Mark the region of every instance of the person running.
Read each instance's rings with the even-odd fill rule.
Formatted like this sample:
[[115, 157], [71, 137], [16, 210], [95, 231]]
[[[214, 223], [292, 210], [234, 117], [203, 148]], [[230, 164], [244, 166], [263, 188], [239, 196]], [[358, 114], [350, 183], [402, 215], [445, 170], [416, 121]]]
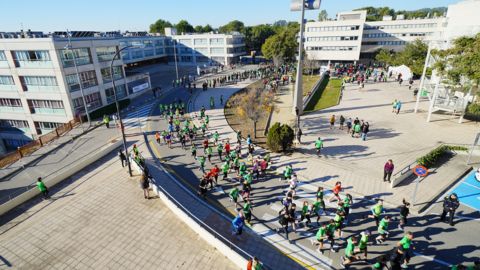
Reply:
[[355, 256], [354, 254], [355, 248], [355, 244], [356, 246], [358, 242], [356, 236], [352, 236], [347, 239], [347, 245], [345, 249], [345, 256], [342, 256], [342, 260], [341, 264], [345, 269], [346, 267], [346, 266], [360, 259], [359, 256]]
[[109, 128], [109, 125], [110, 119], [108, 115], [104, 115], [103, 117], [103, 121], [107, 129]]
[[398, 99], [396, 106], [395, 110], [396, 108], [396, 114], [398, 115], [401, 109], [402, 105], [401, 101], [399, 100]]
[[370, 233], [369, 231], [362, 231], [360, 235], [361, 235], [358, 244], [358, 248], [357, 252], [360, 253], [362, 253], [364, 257], [365, 262], [366, 261], [368, 256], [368, 244]]
[[280, 232], [280, 230], [283, 229], [286, 235], [286, 239], [289, 239], [288, 232], [289, 234], [288, 227], [288, 222], [289, 218], [288, 211], [284, 211], [284, 213], [282, 209], [279, 214], [279, 223], [282, 227], [280, 228], [282, 229], [277, 229], [277, 232]]
[[311, 223], [310, 214], [310, 209], [309, 205], [307, 201], [304, 201], [303, 204], [301, 211], [301, 213], [300, 222], [302, 222], [306, 218], [305, 227], [309, 227]]
[[161, 136], [159, 132], [157, 131], [155, 134], [155, 139], [156, 141], [160, 146], [161, 142]]
[[318, 187], [317, 190], [316, 195], [316, 199], [320, 202], [319, 205], [323, 211], [325, 213], [326, 213], [326, 209], [324, 199], [324, 188], [322, 187]]
[[347, 133], [348, 134], [352, 133], [351, 132], [352, 126], [352, 119], [350, 118], [346, 121]]
[[391, 176], [393, 172], [394, 169], [394, 165], [392, 159], [390, 159], [385, 163], [384, 168], [384, 173], [383, 180], [384, 182], [387, 181], [390, 183], [391, 181]]
[[220, 95], [220, 104], [223, 105], [224, 100], [223, 95]]
[[212, 146], [208, 146], [206, 149], [206, 152], [207, 158], [210, 164], [211, 162], [212, 164], [211, 160], [212, 154], [213, 154], [213, 150]]
[[375, 259], [375, 263], [372, 265], [372, 269], [375, 270], [382, 270], [386, 268], [389, 269], [387, 265], [389, 258], [388, 254], [384, 254], [379, 256]]
[[49, 190], [48, 189], [42, 180], [42, 177], [38, 177], [37, 180], [36, 184], [39, 191], [41, 192], [44, 199], [48, 199], [50, 198], [49, 194]]
[[195, 144], [193, 143], [192, 142], [191, 149], [191, 154], [194, 159], [197, 159], [197, 149]]
[[335, 119], [335, 115], [332, 115], [330, 118], [330, 122], [329, 120], [330, 124], [330, 129], [334, 129]]
[[340, 193], [342, 189], [341, 182], [339, 181], [338, 180], [335, 184], [335, 185], [332, 190], [333, 195], [332, 196], [329, 200], [330, 203], [336, 199], [337, 201], [341, 201], [339, 194]]
[[315, 142], [315, 146], [317, 154], [317, 156], [320, 156], [321, 152], [321, 150], [323, 147], [323, 142], [321, 138], [319, 136]]
[[236, 207], [241, 207], [239, 203], [238, 204], [238, 199], [240, 192], [237, 186], [235, 186], [229, 193], [229, 197], [232, 202], [234, 202]]
[[199, 185], [199, 189], [198, 194], [204, 198], [206, 197], [207, 189], [209, 182], [208, 176], [207, 175], [203, 175], [200, 181]]
[[200, 156], [198, 157], [199, 165], [199, 170], [203, 172], [201, 173], [205, 173], [205, 163], [206, 159], [205, 156]]
[[407, 232], [406, 232], [402, 239], [397, 243], [397, 246], [401, 246], [404, 252], [403, 255], [402, 259], [402, 263], [401, 267], [404, 268], [408, 268], [408, 264], [410, 260], [410, 248], [414, 248], [412, 247], [413, 233], [409, 231]]
[[215, 183], [215, 186], [219, 185], [218, 184], [218, 177], [220, 169], [219, 169], [217, 165], [213, 165], [215, 166], [210, 170], [210, 175], [212, 176]]
[[345, 213], [345, 223], [348, 224], [348, 216], [350, 213], [351, 204], [353, 203], [353, 199], [351, 195], [348, 193], [346, 193], [344, 198], [342, 202], [343, 202], [343, 209]]
[[378, 230], [377, 230], [379, 234], [376, 238], [376, 243], [379, 244], [383, 243], [386, 239], [387, 235], [389, 234], [388, 229], [389, 224], [390, 220], [390, 216], [386, 215], [379, 223], [378, 228]]
[[327, 226], [327, 239], [330, 243], [330, 250], [335, 253], [338, 252], [335, 246], [335, 226], [336, 228], [335, 223], [333, 219], [332, 218], [329, 222], [329, 223]]
[[286, 180], [290, 180], [293, 173], [293, 169], [291, 164], [288, 164], [283, 172], [284, 179]]
[[214, 144], [217, 145], [218, 143], [219, 138], [219, 134], [218, 131], [215, 131], [214, 135], [213, 133]]
[[221, 169], [222, 169], [223, 176], [223, 180], [226, 180], [228, 176], [228, 174], [230, 170], [230, 163], [227, 161], [225, 161], [222, 165]]
[[249, 225], [251, 225], [251, 221], [252, 213], [251, 215], [252, 205], [249, 199], [247, 198], [245, 201], [242, 209], [245, 217], [245, 222]]
[[215, 104], [213, 96], [211, 96], [210, 99], [210, 107], [212, 110], [215, 106]]
[[368, 215], [368, 217], [374, 218], [376, 226], [377, 227], [379, 226], [380, 218], [381, 215], [384, 211], [383, 205], [383, 201], [382, 199], [378, 199], [376, 204], [371, 208], [371, 215]]
[[392, 113], [395, 113], [396, 112], [397, 102], [398, 102], [397, 99], [395, 99], [392, 104]]
[[399, 215], [400, 215], [398, 228], [403, 231], [404, 229], [404, 227], [407, 223], [407, 218], [409, 214], [409, 211], [410, 203], [403, 199], [402, 202], [402, 206], [400, 207], [400, 211]]
[[320, 217], [321, 215], [320, 210], [322, 206], [322, 202], [324, 207], [324, 203], [322, 198], [317, 197], [315, 202], [311, 204], [311, 211], [310, 216], [316, 216], [317, 218], [316, 220], [318, 226], [319, 224]]
[[322, 255], [324, 251], [323, 250], [324, 242], [327, 238], [327, 223], [325, 222], [323, 223], [322, 223], [315, 236], [315, 240], [311, 239], [311, 244], [315, 246], [316, 245], [318, 245], [317, 252], [322, 253]]

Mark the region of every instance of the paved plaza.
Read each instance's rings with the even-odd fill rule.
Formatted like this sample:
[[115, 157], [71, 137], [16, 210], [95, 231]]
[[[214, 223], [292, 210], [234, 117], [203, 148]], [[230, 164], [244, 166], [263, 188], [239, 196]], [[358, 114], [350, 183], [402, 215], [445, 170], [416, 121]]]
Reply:
[[[138, 184], [139, 177], [129, 178], [127, 173], [121, 166], [114, 153], [89, 166], [86, 170], [68, 179], [66, 184], [52, 195], [52, 200], [44, 201], [37, 200], [26, 212], [2, 225], [0, 229], [0, 269], [156, 269], [237, 269], [229, 260], [208, 244], [179, 219], [157, 197], [146, 201]], [[2, 221], [10, 216], [2, 216]]]

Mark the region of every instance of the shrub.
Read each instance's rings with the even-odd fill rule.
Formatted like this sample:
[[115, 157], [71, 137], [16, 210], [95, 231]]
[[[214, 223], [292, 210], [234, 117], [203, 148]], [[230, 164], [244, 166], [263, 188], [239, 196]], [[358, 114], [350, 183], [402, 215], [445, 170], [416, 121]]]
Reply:
[[437, 165], [440, 158], [448, 154], [448, 151], [466, 151], [469, 149], [467, 148], [462, 146], [446, 145], [441, 145], [428, 153], [425, 155], [417, 159], [417, 163], [428, 168], [435, 167], [433, 166]]
[[[116, 104], [114, 103], [112, 103], [108, 105], [100, 108], [94, 111], [90, 112], [90, 118], [92, 119], [96, 119], [101, 118], [105, 115], [110, 115], [114, 113], [116, 113]], [[130, 99], [124, 99], [119, 101], [119, 108], [120, 110], [126, 107], [130, 104]]]
[[285, 151], [289, 149], [293, 143], [294, 136], [294, 132], [292, 128], [285, 124], [282, 125], [278, 122], [271, 126], [268, 132], [267, 139], [267, 145], [269, 149], [275, 152]]
[[469, 120], [476, 121], [480, 121], [480, 104], [476, 103], [472, 103], [468, 104], [464, 118]]

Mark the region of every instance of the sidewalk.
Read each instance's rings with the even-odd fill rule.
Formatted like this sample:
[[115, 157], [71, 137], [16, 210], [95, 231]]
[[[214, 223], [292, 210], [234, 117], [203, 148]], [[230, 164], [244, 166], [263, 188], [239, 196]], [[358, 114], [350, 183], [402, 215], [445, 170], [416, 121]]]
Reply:
[[283, 124], [287, 124], [293, 128], [295, 125], [295, 115], [292, 114], [292, 104], [293, 100], [292, 98], [294, 85], [295, 84], [291, 83], [284, 86], [280, 85], [275, 95], [275, 99], [274, 110], [272, 114], [271, 123], [270, 121], [270, 126], [277, 122]]
[[87, 159], [99, 149], [115, 138], [119, 136], [119, 131], [115, 128], [106, 129], [105, 126], [100, 126], [73, 140], [72, 138], [82, 133], [82, 129], [78, 127], [48, 145], [41, 148], [30, 156], [24, 157], [11, 166], [9, 170], [17, 169], [18, 170], [0, 182], [0, 203], [3, 203], [16, 196], [35, 186], [36, 179], [41, 176], [48, 186], [48, 179], [53, 178], [61, 172], [81, 160]]

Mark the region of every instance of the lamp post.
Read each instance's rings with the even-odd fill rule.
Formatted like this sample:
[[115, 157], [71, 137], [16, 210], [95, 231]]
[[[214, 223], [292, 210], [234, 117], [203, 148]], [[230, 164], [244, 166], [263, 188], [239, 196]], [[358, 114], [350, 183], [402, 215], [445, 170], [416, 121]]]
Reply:
[[303, 86], [302, 82], [303, 68], [303, 44], [304, 28], [305, 6], [305, 0], [301, 0], [301, 14], [299, 39], [298, 58], [296, 78], [295, 85], [293, 100], [293, 112], [298, 118], [303, 112]]
[[[77, 67], [76, 61], [75, 54], [72, 48], [69, 30], [67, 28], [67, 33], [68, 45], [64, 47], [72, 53], [74, 66], [76, 71], [76, 74], [83, 102], [85, 111], [87, 118], [88, 123], [88, 127], [89, 129], [91, 125], [91, 121], [89, 113], [88, 108], [83, 90], [82, 84], [81, 81], [79, 74], [78, 65]], [[82, 128], [83, 130], [83, 125]]]
[[114, 74], [113, 69], [113, 64], [120, 52], [126, 49], [135, 46], [126, 46], [116, 52], [112, 59], [110, 66], [111, 77], [113, 86], [114, 95], [117, 113], [118, 120], [119, 120], [122, 137], [124, 150], [125, 152], [129, 175], [132, 176], [131, 164], [130, 163], [127, 146], [126, 144], [126, 140], [123, 123], [122, 120], [119, 107], [119, 103], [117, 97]]
[[177, 54], [176, 53], [176, 39], [173, 39], [174, 54], [174, 58], [176, 73], [176, 79], [178, 82], [179, 77], [178, 72]]

